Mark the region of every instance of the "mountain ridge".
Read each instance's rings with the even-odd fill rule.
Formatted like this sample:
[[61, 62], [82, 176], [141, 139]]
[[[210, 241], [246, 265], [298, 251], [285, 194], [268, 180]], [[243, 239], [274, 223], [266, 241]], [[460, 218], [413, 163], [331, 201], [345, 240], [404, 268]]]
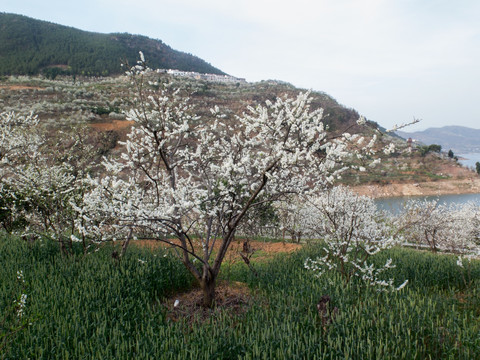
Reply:
[[142, 35], [134, 35], [126, 33], [114, 33], [106, 34], [86, 31], [63, 25], [19, 15], [0, 12], [0, 75], [36, 75], [42, 73], [53, 78], [57, 74], [66, 75], [109, 76], [122, 73], [121, 63], [126, 61], [131, 64], [135, 64], [140, 50], [144, 53], [150, 67], [224, 75], [224, 72], [201, 59], [193, 55], [173, 49], [160, 40], [152, 39]]
[[422, 131], [412, 132], [397, 131], [396, 133], [403, 138], [411, 138], [425, 144], [437, 144], [441, 145], [443, 150], [448, 150], [450, 149], [456, 153], [476, 153], [480, 152], [480, 129], [476, 129], [462, 126], [452, 125], [447, 126], [430, 128]]

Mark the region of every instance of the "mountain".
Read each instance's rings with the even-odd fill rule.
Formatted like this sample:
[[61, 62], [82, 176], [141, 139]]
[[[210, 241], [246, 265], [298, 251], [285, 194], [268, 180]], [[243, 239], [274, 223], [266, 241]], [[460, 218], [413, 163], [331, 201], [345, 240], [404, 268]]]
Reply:
[[182, 52], [174, 50], [160, 40], [155, 40], [144, 36], [121, 33], [104, 34], [84, 31], [73, 28], [14, 14], [0, 13], [0, 75], [32, 75], [42, 73], [53, 78], [56, 74], [87, 75], [103, 76], [122, 73], [121, 63], [126, 61], [130, 64], [135, 64], [138, 57], [138, 52], [143, 51], [150, 67], [224, 75], [224, 73], [198, 57]]
[[437, 144], [441, 145], [443, 150], [447, 150], [451, 149], [456, 153], [480, 153], [480, 129], [476, 129], [459, 126], [446, 126], [439, 128], [429, 128], [423, 131], [409, 133], [407, 132], [398, 131], [397, 134], [404, 138], [411, 138], [428, 145], [433, 144]]

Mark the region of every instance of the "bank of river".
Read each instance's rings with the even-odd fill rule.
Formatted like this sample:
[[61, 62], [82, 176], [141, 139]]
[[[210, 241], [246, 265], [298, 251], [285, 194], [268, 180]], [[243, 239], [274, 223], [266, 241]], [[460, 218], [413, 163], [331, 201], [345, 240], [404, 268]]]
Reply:
[[400, 184], [395, 183], [384, 185], [364, 185], [352, 187], [352, 190], [361, 195], [366, 195], [375, 198], [403, 197], [408, 196], [432, 196], [449, 195], [472, 194], [476, 194], [480, 193], [480, 177], [476, 176], [472, 176], [472, 177], [460, 179], [452, 179], [427, 182]]

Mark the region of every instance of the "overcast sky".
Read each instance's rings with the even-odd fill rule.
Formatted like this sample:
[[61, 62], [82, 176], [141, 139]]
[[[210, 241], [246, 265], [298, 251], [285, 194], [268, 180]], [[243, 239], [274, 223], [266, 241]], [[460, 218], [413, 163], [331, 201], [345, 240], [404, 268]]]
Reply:
[[480, 129], [480, 0], [186, 0], [87, 0], [77, 1], [55, 0], [0, 0], [0, 11], [19, 14], [85, 30], [105, 33], [124, 32], [144, 35], [161, 40], [175, 49], [191, 53], [205, 60], [225, 72], [252, 81], [275, 79], [289, 82], [296, 86], [325, 92], [348, 107], [354, 108], [366, 117], [386, 127], [410, 121], [415, 117], [422, 119], [421, 123], [405, 130], [411, 131], [448, 125], [460, 125]]

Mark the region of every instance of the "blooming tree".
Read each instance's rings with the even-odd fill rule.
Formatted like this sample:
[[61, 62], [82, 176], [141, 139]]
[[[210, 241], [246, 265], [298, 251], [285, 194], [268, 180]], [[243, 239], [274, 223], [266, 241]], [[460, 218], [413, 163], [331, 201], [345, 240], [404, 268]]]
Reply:
[[86, 129], [75, 128], [71, 131], [58, 133], [58, 136], [47, 136], [45, 129], [38, 123], [38, 118], [32, 115], [24, 116], [13, 113], [1, 113], [0, 118], [0, 189], [2, 194], [1, 219], [5, 229], [13, 232], [15, 223], [21, 222], [20, 232], [24, 237], [33, 238], [40, 236], [51, 238], [58, 242], [62, 253], [66, 254], [71, 251], [72, 241], [78, 239], [74, 235], [75, 230], [74, 221], [78, 215], [72, 206], [78, 206], [86, 187], [85, 179], [95, 152], [92, 145], [86, 142]]
[[396, 219], [397, 226], [401, 231], [406, 242], [429, 247], [434, 252], [441, 250], [459, 253], [469, 253], [478, 248], [478, 227], [480, 219], [480, 211], [477, 206], [471, 203], [459, 205], [449, 205], [441, 204], [436, 200], [424, 200], [422, 201], [411, 201], [407, 203], [402, 214]]
[[29, 159], [36, 158], [44, 141], [43, 137], [38, 133], [38, 118], [32, 114], [26, 115], [20, 115], [13, 112], [2, 112], [0, 115], [0, 191], [1, 195], [0, 202], [0, 218], [3, 226], [7, 231], [11, 231], [15, 222], [18, 218], [15, 213], [15, 206], [17, 203], [18, 197], [13, 188], [12, 182], [15, 177], [18, 168], [29, 162]]
[[0, 112], [0, 168], [2, 171], [1, 176], [5, 177], [5, 168], [13, 164], [20, 162], [26, 157], [34, 157], [37, 153], [44, 140], [37, 130], [38, 118], [32, 114], [26, 115], [20, 115], [13, 112]]
[[[333, 189], [309, 200], [308, 205], [309, 211], [304, 211], [303, 226], [309, 236], [323, 240], [322, 255], [315, 259], [306, 259], [305, 267], [314, 271], [320, 276], [327, 271], [331, 270], [338, 271], [347, 283], [354, 277], [358, 277], [370, 285], [383, 289], [393, 289], [393, 279], [382, 279], [382, 274], [385, 270], [394, 267], [390, 258], [384, 265], [379, 267], [368, 261], [371, 256], [396, 244], [390, 233], [391, 231], [384, 221], [377, 209], [373, 199], [355, 194], [346, 187], [334, 187]], [[403, 283], [400, 288], [407, 284]]]
[[[330, 138], [322, 122], [322, 109], [311, 109], [309, 93], [301, 93], [295, 98], [278, 98], [261, 106], [249, 107], [242, 116], [228, 117], [222, 114], [218, 108], [212, 109], [210, 118], [202, 119], [195, 115], [188, 99], [170, 85], [157, 81], [153, 72], [145, 67], [143, 59], [128, 72], [136, 91], [136, 104], [127, 116], [136, 122], [130, 133], [121, 159], [104, 159], [106, 174], [103, 178], [94, 180], [94, 190], [86, 195], [81, 218], [77, 223], [80, 234], [101, 240], [126, 239], [125, 244], [136, 237], [157, 239], [175, 247], [184, 264], [197, 280], [203, 291], [203, 306], [212, 307], [215, 295], [215, 284], [222, 262], [239, 226], [252, 209], [294, 193], [303, 193], [322, 187], [344, 170], [342, 163], [350, 154], [347, 147], [349, 141], [343, 137]], [[373, 144], [368, 143], [363, 146], [364, 151], [371, 149]]]

